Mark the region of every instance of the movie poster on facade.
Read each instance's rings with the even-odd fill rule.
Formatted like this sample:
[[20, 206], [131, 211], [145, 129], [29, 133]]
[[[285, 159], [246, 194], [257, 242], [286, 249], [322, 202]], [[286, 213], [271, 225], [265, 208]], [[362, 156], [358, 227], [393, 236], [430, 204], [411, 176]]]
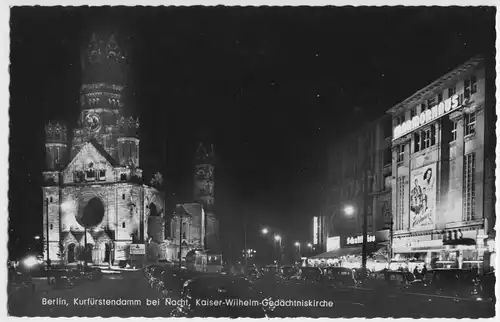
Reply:
[[410, 229], [425, 229], [434, 227], [436, 208], [436, 183], [435, 179], [436, 175], [436, 163], [431, 164], [412, 171], [410, 186], [411, 187], [410, 194]]

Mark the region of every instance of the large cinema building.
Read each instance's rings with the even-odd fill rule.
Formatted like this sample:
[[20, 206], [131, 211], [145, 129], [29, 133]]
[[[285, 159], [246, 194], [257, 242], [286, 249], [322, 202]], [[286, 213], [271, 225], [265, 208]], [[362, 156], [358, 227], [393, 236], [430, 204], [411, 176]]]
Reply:
[[495, 260], [495, 200], [494, 196], [495, 146], [495, 122], [494, 69], [488, 68], [483, 57], [475, 57], [440, 78], [390, 109], [388, 113], [392, 115], [393, 123], [392, 154], [392, 210], [393, 216], [391, 240], [393, 261], [409, 268], [425, 264], [429, 268], [470, 268], [488, 271], [493, 268]]

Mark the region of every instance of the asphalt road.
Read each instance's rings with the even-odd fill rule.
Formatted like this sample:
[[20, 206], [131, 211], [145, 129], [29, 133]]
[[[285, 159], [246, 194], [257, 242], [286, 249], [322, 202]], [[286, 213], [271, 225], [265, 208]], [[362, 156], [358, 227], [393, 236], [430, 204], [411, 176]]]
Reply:
[[[277, 284], [270, 280], [263, 279], [255, 282], [254, 287], [273, 299], [281, 302], [272, 316], [281, 317], [413, 317], [491, 317], [495, 314], [493, 305], [466, 301], [456, 301], [444, 298], [399, 293], [391, 294], [380, 294], [369, 290], [350, 288], [337, 288], [320, 284]], [[150, 287], [142, 272], [121, 272], [117, 274], [105, 274], [102, 280], [97, 282], [87, 281], [70, 289], [58, 290], [47, 287], [40, 287], [32, 296], [23, 296], [9, 303], [9, 311], [12, 316], [87, 317], [168, 317], [174, 306], [166, 305], [164, 296]], [[121, 300], [123, 303], [92, 303], [92, 300]], [[175, 291], [167, 296], [174, 301], [179, 299], [179, 293]]]

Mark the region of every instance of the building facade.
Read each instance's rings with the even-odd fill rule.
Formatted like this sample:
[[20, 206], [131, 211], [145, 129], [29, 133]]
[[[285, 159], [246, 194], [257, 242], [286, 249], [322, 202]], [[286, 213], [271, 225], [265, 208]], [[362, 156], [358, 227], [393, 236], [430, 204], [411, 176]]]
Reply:
[[489, 71], [482, 57], [475, 57], [414, 94], [388, 111], [393, 120], [392, 207], [394, 231], [392, 243], [393, 257], [395, 261], [424, 263], [433, 267], [479, 267], [487, 270], [494, 261], [494, 225], [495, 221], [494, 194], [495, 145], [495, 122], [494, 71]]
[[314, 240], [324, 252], [333, 252], [341, 248], [348, 248], [356, 253], [362, 245], [363, 217], [367, 216], [368, 242], [375, 244], [388, 244], [391, 218], [391, 154], [391, 117], [384, 116], [367, 124], [360, 129], [343, 138], [339, 144], [333, 146], [329, 155], [327, 181], [327, 197], [322, 216], [315, 219]]
[[80, 114], [77, 125], [70, 140], [66, 126], [53, 122], [46, 125], [46, 138], [45, 149], [47, 170], [43, 172], [44, 184], [42, 188], [45, 204], [43, 215], [45, 249], [44, 256], [52, 262], [75, 262], [82, 259], [82, 254], [93, 263], [114, 263], [130, 259], [130, 244], [143, 244], [150, 241], [160, 244], [164, 242], [164, 228], [165, 200], [163, 194], [152, 185], [143, 184], [139, 153], [140, 140], [139, 135], [140, 124], [138, 119], [126, 113], [127, 103], [125, 97], [128, 64], [127, 57], [114, 36], [102, 39], [94, 35], [82, 55], [83, 80], [80, 90]]

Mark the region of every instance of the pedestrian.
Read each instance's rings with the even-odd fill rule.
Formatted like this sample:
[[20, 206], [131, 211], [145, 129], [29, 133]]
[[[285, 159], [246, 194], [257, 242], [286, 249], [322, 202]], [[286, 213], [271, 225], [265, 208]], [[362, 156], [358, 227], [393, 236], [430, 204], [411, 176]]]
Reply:
[[420, 279], [419, 272], [417, 267], [416, 265], [413, 271], [413, 274], [415, 278], [416, 279]]
[[423, 277], [425, 277], [426, 273], [427, 273], [427, 269], [425, 264], [424, 264], [421, 272]]

